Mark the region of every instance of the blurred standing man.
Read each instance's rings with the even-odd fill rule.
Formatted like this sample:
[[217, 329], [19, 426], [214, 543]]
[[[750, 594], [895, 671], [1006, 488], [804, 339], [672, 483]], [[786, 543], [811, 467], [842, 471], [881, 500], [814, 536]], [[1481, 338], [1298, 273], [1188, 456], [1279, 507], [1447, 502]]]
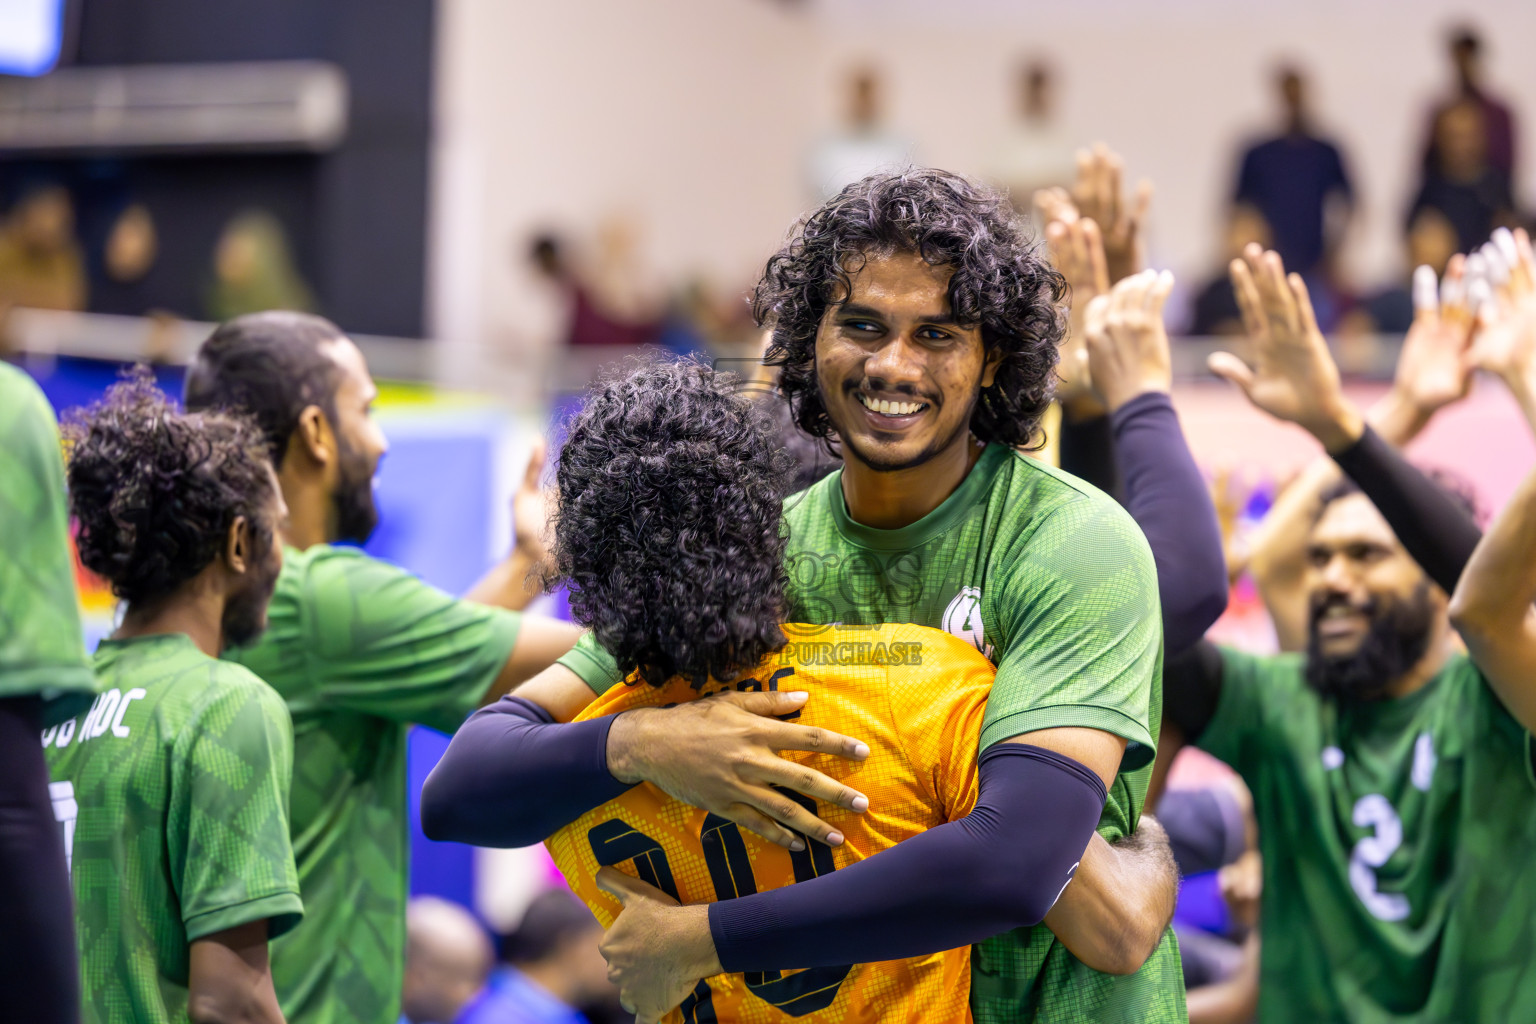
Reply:
[[372, 481], [388, 445], [370, 413], [377, 391], [358, 348], [332, 323], [310, 314], [268, 312], [243, 316], [220, 326], [201, 347], [187, 377], [188, 408], [234, 408], [253, 414], [265, 435], [291, 517], [284, 532], [285, 560], [270, 610], [271, 628], [260, 643], [228, 653], [270, 683], [286, 699], [295, 724], [292, 826], [300, 883], [311, 918], [304, 928], [274, 945], [273, 974], [286, 1014], [304, 1022], [393, 1021], [398, 1017], [404, 956], [408, 859], [405, 731], [412, 722], [452, 733], [477, 706], [496, 699], [570, 649], [579, 631], [566, 623], [516, 615], [534, 595], [523, 581], [541, 556], [542, 500], [536, 484], [543, 457], [536, 453], [515, 508], [518, 533], [515, 551], [460, 600], [338, 541], [365, 542], [377, 523]]
[[58, 429], [45, 396], [25, 373], [0, 363], [0, 552], [0, 903], [7, 917], [0, 931], [0, 1007], [38, 1024], [64, 1024], [80, 1019], [77, 955], [61, 829], [56, 821], [44, 755], [36, 740], [39, 729], [71, 715], [98, 687], [85, 654], [70, 549], [66, 495]]
[[1468, 24], [1450, 34], [1448, 52], [1453, 65], [1456, 82], [1453, 94], [1435, 106], [1427, 120], [1424, 165], [1428, 169], [1440, 164], [1438, 129], [1443, 113], [1457, 105], [1470, 101], [1481, 110], [1484, 148], [1488, 162], [1510, 182], [1515, 182], [1516, 128], [1513, 114], [1508, 106], [1483, 88], [1482, 40], [1478, 32]]
[[1295, 67], [1281, 67], [1274, 80], [1283, 109], [1283, 126], [1279, 135], [1252, 145], [1243, 155], [1233, 201], [1256, 208], [1271, 229], [1274, 247], [1289, 267], [1307, 277], [1325, 268], [1325, 263], [1340, 242], [1353, 202], [1353, 190], [1339, 147], [1315, 133], [1306, 96], [1307, 82]]
[[[1017, 117], [996, 160], [993, 176], [998, 185], [1007, 190], [1015, 208], [1022, 216], [1031, 215], [1033, 194], [1040, 189], [1069, 186], [1077, 172], [1076, 148], [1062, 127], [1057, 112], [1057, 78], [1050, 64], [1040, 57], [1024, 63], [1017, 72]], [[1038, 233], [1044, 224], [1035, 224]]]
[[846, 124], [839, 133], [822, 140], [811, 153], [807, 170], [811, 194], [817, 203], [825, 202], [850, 184], [876, 172], [893, 170], [912, 162], [912, 145], [888, 132], [883, 123], [881, 81], [875, 71], [867, 67], [855, 70], [848, 78]]
[[82, 563], [108, 580], [125, 606], [120, 627], [96, 649], [94, 665], [104, 691], [87, 712], [41, 733], [76, 901], [87, 1024], [168, 1024], [226, 1022], [283, 1024], [269, 968], [268, 940], [297, 926], [303, 914], [288, 822], [293, 731], [281, 697], [248, 670], [216, 659], [225, 644], [248, 642], [261, 633], [283, 556], [276, 534], [287, 514], [258, 429], [247, 420], [220, 414], [178, 415], [146, 374], [112, 388], [104, 401], [70, 425], [69, 491]]
[[406, 913], [407, 949], [402, 998], [403, 1019], [411, 1024], [464, 1024], [479, 1019], [475, 1012], [487, 996], [486, 984], [494, 960], [489, 938], [475, 917], [458, 904], [434, 896], [419, 896], [411, 900]]

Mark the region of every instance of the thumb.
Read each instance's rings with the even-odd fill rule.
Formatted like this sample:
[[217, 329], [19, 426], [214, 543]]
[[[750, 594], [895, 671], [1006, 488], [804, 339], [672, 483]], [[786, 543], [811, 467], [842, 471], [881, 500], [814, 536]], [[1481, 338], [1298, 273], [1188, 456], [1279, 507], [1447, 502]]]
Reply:
[[1251, 392], [1254, 382], [1254, 372], [1239, 357], [1227, 352], [1219, 351], [1211, 354], [1207, 361], [1208, 367], [1213, 374], [1236, 385], [1251, 399]]
[[540, 482], [545, 466], [547, 454], [547, 442], [543, 436], [537, 436], [533, 441], [522, 485], [523, 489], [535, 491], [540, 489]]
[[601, 890], [615, 898], [626, 908], [636, 902], [651, 900], [675, 907], [676, 901], [660, 890], [611, 866], [605, 866], [599, 870], [595, 877], [595, 882]]
[[724, 698], [749, 713], [766, 717], [774, 717], [789, 714], [801, 709], [808, 698], [808, 693], [804, 691], [770, 691], [726, 694]]

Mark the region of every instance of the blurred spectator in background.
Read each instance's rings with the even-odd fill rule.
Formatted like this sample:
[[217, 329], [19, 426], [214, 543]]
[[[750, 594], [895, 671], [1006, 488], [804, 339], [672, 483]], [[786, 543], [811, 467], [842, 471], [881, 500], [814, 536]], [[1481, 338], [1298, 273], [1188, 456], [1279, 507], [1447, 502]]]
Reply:
[[1008, 191], [1015, 207], [1022, 215], [1032, 215], [1032, 197], [1037, 190], [1058, 186], [1065, 187], [1072, 184], [1076, 176], [1075, 147], [1057, 117], [1057, 79], [1050, 63], [1035, 57], [1021, 65], [1017, 77], [1017, 117], [996, 158], [993, 174], [995, 184]]
[[[1409, 226], [1406, 237], [1405, 267], [1398, 280], [1389, 286], [1363, 298], [1359, 305], [1344, 316], [1339, 323], [1339, 334], [1345, 337], [1379, 333], [1404, 334], [1411, 325], [1414, 315], [1411, 281], [1415, 267], [1429, 265], [1438, 277], [1443, 275], [1450, 257], [1458, 251], [1459, 243], [1455, 228], [1442, 212], [1430, 205], [1417, 210]], [[1340, 363], [1348, 363], [1345, 353], [1340, 351]]]
[[83, 310], [86, 300], [86, 279], [82, 253], [74, 237], [74, 210], [68, 191], [61, 186], [49, 185], [30, 191], [16, 205], [0, 228], [0, 313], [13, 306], [72, 311]]
[[1250, 242], [1266, 248], [1271, 247], [1271, 232], [1268, 223], [1253, 205], [1237, 204], [1231, 208], [1225, 227], [1221, 265], [1195, 298], [1189, 334], [1238, 336], [1244, 333], [1240, 312], [1228, 268], [1232, 260], [1239, 257]]
[[507, 1020], [511, 1018], [486, 1016], [483, 1009], [491, 993], [485, 987], [494, 961], [490, 939], [475, 918], [460, 905], [430, 895], [411, 899], [406, 913], [407, 945], [401, 1004], [404, 1021], [413, 1024], [463, 1024], [473, 1021]]
[[207, 295], [205, 314], [211, 320], [224, 321], [244, 314], [272, 310], [307, 312], [315, 310], [313, 294], [300, 275], [294, 263], [285, 230], [275, 216], [263, 210], [248, 210], [232, 218], [221, 234], [214, 253], [214, 281]]
[[1496, 225], [1512, 226], [1515, 215], [1509, 175], [1490, 160], [1487, 112], [1480, 100], [1467, 98], [1440, 109], [1436, 114], [1432, 144], [1420, 188], [1409, 210], [1410, 224], [1424, 209], [1436, 209], [1453, 225], [1457, 238], [1457, 252], [1468, 252], [1485, 242]]
[[612, 226], [601, 238], [600, 257], [593, 268], [580, 267], [571, 257], [565, 241], [547, 232], [533, 237], [528, 255], [539, 274], [562, 293], [569, 307], [566, 341], [569, 346], [637, 346], [655, 341], [661, 326], [661, 318], [649, 308], [635, 285], [628, 231]]
[[1252, 145], [1243, 155], [1234, 198], [1236, 203], [1251, 206], [1265, 219], [1272, 233], [1272, 247], [1280, 253], [1286, 265], [1310, 279], [1327, 268], [1326, 263], [1340, 243], [1353, 201], [1353, 189], [1338, 146], [1316, 133], [1307, 101], [1307, 82], [1297, 68], [1283, 65], [1274, 77], [1283, 117], [1281, 134]]
[[113, 224], [104, 245], [103, 264], [106, 275], [111, 281], [125, 284], [141, 280], [153, 264], [158, 253], [158, 238], [154, 222], [147, 207], [141, 203], [133, 203], [123, 210]]
[[1515, 181], [1516, 130], [1513, 115], [1509, 107], [1485, 91], [1482, 84], [1482, 44], [1480, 34], [1470, 26], [1462, 26], [1450, 33], [1448, 51], [1454, 68], [1455, 86], [1452, 95], [1435, 106], [1428, 119], [1425, 134], [1424, 165], [1427, 170], [1439, 164], [1439, 134], [1442, 115], [1451, 108], [1469, 102], [1481, 112], [1486, 156], [1489, 164], [1511, 182]]
[[596, 1015], [606, 1019], [618, 996], [607, 976], [607, 966], [598, 948], [603, 932], [594, 915], [568, 891], [563, 889], [544, 892], [531, 902], [517, 930], [502, 941], [502, 957], [506, 965], [497, 972], [492, 995], [485, 1001], [482, 1014], [471, 1019], [477, 1024], [586, 1024], [588, 1018], [578, 1008], [598, 1007]]
[[810, 155], [808, 170], [811, 195], [818, 205], [834, 196], [848, 185], [878, 171], [892, 169], [912, 162], [912, 145], [889, 132], [884, 128], [880, 79], [871, 68], [861, 68], [853, 71], [848, 80], [846, 122], [841, 132], [819, 141]]

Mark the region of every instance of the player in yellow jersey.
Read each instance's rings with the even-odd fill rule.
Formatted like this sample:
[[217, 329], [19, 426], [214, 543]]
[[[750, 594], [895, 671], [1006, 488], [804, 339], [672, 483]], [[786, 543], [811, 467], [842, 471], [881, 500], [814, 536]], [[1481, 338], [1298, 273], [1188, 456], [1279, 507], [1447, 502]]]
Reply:
[[[682, 803], [645, 783], [581, 816], [548, 839], [548, 848], [569, 883], [607, 928], [620, 906], [598, 886], [598, 871], [607, 865], [637, 876], [683, 903], [707, 903], [804, 881], [858, 861], [972, 810], [977, 796], [976, 755], [994, 668], [971, 644], [932, 628], [901, 624], [872, 627], [785, 626], [786, 646], [731, 683], [708, 681], [702, 688], [676, 677], [661, 686], [622, 683], [595, 700], [577, 718], [586, 721], [641, 707], [665, 706], [731, 692], [784, 691], [809, 693], [798, 724], [861, 736], [871, 751], [863, 763], [806, 754], [802, 759], [868, 796], [870, 810], [863, 814], [832, 807], [817, 810], [845, 836], [837, 848], [814, 842], [795, 852], [771, 844], [718, 816]], [[721, 975], [701, 983], [669, 1020], [709, 1020], [702, 1008], [708, 1005], [720, 1021], [770, 1022], [794, 1017], [809, 1024], [838, 1021], [969, 1021], [970, 947], [925, 956], [863, 965], [834, 965], [787, 973]]]
[[[865, 878], [876, 854], [906, 840], [944, 835], [950, 845], [982, 835], [1003, 842], [1004, 855], [965, 862], [970, 902], [951, 913], [948, 892], [890, 901], [893, 953], [858, 966], [817, 948], [803, 971], [724, 973], [717, 961], [677, 986], [665, 978], [670, 1021], [970, 1020], [967, 939], [1042, 920], [1083, 859], [1091, 878], [1105, 786], [1091, 771], [1051, 752], [1020, 744], [1002, 744], [977, 757], [993, 665], [971, 644], [946, 632], [915, 626], [784, 626], [783, 456], [762, 414], [705, 366], [655, 362], [599, 386], [572, 425], [561, 457], [552, 578], [569, 586], [573, 611], [628, 675], [603, 696], [541, 676], [467, 722], [425, 785], [421, 817], [428, 836], [487, 845], [523, 845], [546, 838], [569, 883], [607, 924], [644, 883], [702, 913], [708, 905], [819, 878], [856, 865]], [[672, 715], [688, 707], [718, 723], [723, 745], [740, 722], [726, 712], [734, 707], [781, 716], [770, 744], [793, 763], [766, 803], [776, 820], [828, 823], [831, 832], [800, 830], [783, 849], [667, 794], [680, 787], [609, 760], [608, 730], [636, 715]], [[1049, 922], [1069, 948], [1089, 964], [1125, 931], [1120, 917], [1141, 894], [1100, 877], [1074, 918]], [[1009, 815], [986, 803], [988, 759], [994, 766], [1059, 761], [1058, 807], [1013, 800]], [[1020, 827], [1045, 834], [1039, 856], [1012, 855]]]

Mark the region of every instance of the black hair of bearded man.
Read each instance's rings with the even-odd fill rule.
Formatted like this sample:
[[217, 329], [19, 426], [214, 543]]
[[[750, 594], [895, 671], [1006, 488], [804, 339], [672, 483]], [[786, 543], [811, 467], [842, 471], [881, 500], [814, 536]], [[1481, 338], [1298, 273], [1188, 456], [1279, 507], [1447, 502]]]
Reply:
[[[1419, 466], [1420, 470], [1437, 485], [1472, 522], [1480, 523], [1484, 520], [1475, 489], [1469, 481], [1455, 472], [1438, 467], [1427, 467]], [[1329, 506], [1337, 501], [1363, 492], [1359, 485], [1348, 475], [1341, 477], [1320, 495], [1314, 521], [1320, 519]]]
[[783, 646], [787, 578], [782, 562], [787, 539], [782, 529], [782, 503], [789, 491], [794, 462], [782, 449], [769, 414], [742, 389], [739, 378], [694, 361], [651, 357], [634, 360], [592, 385], [583, 408], [569, 421], [556, 472], [558, 501], [545, 586], [567, 586], [573, 619], [592, 629], [597, 642], [615, 658], [619, 671], [658, 687], [681, 675], [700, 687], [706, 678], [730, 679]]
[[759, 325], [773, 327], [766, 363], [781, 367], [781, 386], [803, 431], [830, 444], [833, 428], [820, 395], [815, 370], [815, 341], [824, 313], [850, 295], [852, 276], [867, 258], [903, 252], [915, 253], [932, 265], [954, 268], [949, 287], [950, 309], [962, 324], [978, 326], [987, 354], [1002, 354], [993, 385], [981, 390], [970, 427], [979, 440], [1023, 448], [1036, 442], [1037, 427], [1054, 394], [1058, 346], [1065, 330], [1066, 281], [1051, 265], [1043, 247], [1028, 234], [1006, 195], [993, 189], [942, 170], [919, 169], [873, 175], [850, 185], [799, 224], [784, 247], [769, 259], [753, 297], [753, 313]]
[[71, 511], [79, 523], [77, 544], [82, 564], [110, 582], [113, 594], [132, 603], [162, 599], [206, 568], [221, 552], [235, 519], [243, 515], [253, 527], [256, 550], [265, 552], [273, 541], [275, 524], [267, 521], [267, 506], [274, 486], [264, 437], [252, 419], [227, 412], [181, 413], [158, 389], [149, 370], [140, 366], [92, 406], [66, 414], [67, 480]]
[[304, 409], [312, 405], [321, 408], [334, 426], [337, 420], [335, 398], [341, 371], [321, 347], [347, 337], [333, 322], [312, 314], [287, 311], [267, 311], [239, 316], [219, 325], [200, 347], [187, 374], [184, 397], [187, 409], [239, 410], [253, 417], [263, 432], [274, 468], [281, 469], [290, 438]]

